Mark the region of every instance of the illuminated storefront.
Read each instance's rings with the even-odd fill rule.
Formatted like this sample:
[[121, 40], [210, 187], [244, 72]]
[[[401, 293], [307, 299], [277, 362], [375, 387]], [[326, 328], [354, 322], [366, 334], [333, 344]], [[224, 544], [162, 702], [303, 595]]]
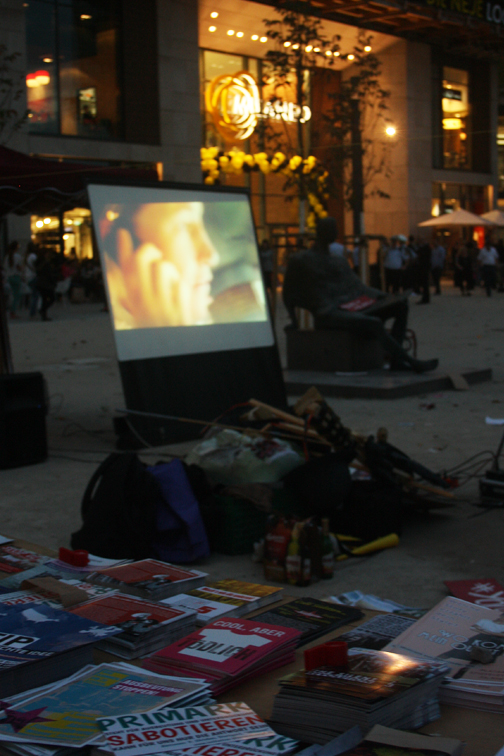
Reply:
[[31, 238], [37, 245], [46, 248], [48, 247], [59, 252], [62, 241], [64, 256], [75, 257], [79, 260], [93, 257], [92, 229], [91, 214], [90, 210], [86, 208], [76, 208], [63, 214], [61, 229], [59, 216], [45, 216], [31, 215]]
[[[379, 30], [372, 30], [372, 45], [382, 62], [382, 86], [391, 93], [389, 101], [393, 148], [385, 178], [379, 176], [365, 187], [364, 223], [367, 234], [418, 233], [417, 224], [429, 216], [461, 207], [480, 214], [493, 207], [497, 177], [493, 118], [492, 61], [479, 57], [455, 57], [443, 51], [442, 30], [436, 31], [436, 45], [415, 43]], [[341, 22], [340, 6], [333, 12], [338, 21], [332, 19], [330, 3], [325, 6], [324, 30], [340, 37], [341, 55], [332, 67], [321, 65], [306, 75], [303, 85], [305, 111], [297, 103], [295, 74], [275, 89], [265, 56], [276, 44], [268, 39], [263, 19], [275, 17], [275, 9], [241, 0], [235, 0], [232, 9], [219, 0], [202, 0], [200, 7], [200, 97], [203, 123], [202, 146], [218, 147], [228, 153], [234, 149], [249, 153], [282, 151], [290, 157], [299, 149], [298, 124], [302, 122], [304, 155], [312, 153], [323, 159], [331, 145], [324, 134], [324, 118], [331, 91], [337, 91], [340, 82], [353, 75], [348, 54], [355, 43], [359, 28]], [[282, 224], [296, 225], [300, 216], [296, 201], [286, 202], [282, 176], [251, 173], [241, 176], [220, 174], [221, 183], [250, 186], [256, 220], [260, 235], [270, 236]], [[351, 233], [351, 220], [340, 199], [331, 200], [330, 213], [336, 216], [342, 233]], [[383, 134], [370, 132], [364, 138], [382, 140]]]

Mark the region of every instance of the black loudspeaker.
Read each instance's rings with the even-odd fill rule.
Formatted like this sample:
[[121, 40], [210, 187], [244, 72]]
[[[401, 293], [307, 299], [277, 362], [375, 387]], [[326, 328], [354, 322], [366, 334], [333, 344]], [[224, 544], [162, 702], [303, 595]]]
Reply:
[[34, 464], [45, 461], [47, 457], [47, 436], [46, 431], [47, 395], [43, 375], [37, 372], [29, 373], [12, 374], [0, 376], [0, 469], [5, 469]]

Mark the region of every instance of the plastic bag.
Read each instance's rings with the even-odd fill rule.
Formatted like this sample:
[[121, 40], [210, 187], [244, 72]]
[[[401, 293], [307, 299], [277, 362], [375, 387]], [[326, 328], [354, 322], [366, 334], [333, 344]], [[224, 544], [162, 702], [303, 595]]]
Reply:
[[214, 482], [227, 485], [251, 483], [268, 483], [277, 482], [290, 471], [304, 463], [303, 458], [285, 440], [249, 436], [230, 429], [225, 429], [196, 446], [186, 457], [186, 464], [198, 464]]

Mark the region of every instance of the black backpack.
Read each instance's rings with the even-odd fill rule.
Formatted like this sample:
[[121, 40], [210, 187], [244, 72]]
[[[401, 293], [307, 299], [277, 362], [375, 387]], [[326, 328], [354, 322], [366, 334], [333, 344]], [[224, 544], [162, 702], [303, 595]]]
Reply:
[[111, 453], [92, 475], [84, 494], [81, 507], [83, 526], [71, 536], [71, 545], [73, 549], [84, 549], [95, 555], [115, 559], [142, 559], [152, 556], [152, 544], [155, 533], [156, 502], [160, 497], [160, 489], [158, 483], [134, 453]]

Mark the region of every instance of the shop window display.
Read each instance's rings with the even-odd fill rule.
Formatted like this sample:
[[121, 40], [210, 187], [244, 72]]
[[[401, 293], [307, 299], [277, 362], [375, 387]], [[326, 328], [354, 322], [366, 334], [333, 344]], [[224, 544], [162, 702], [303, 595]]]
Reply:
[[471, 169], [471, 108], [469, 98], [469, 76], [468, 71], [444, 66], [443, 70], [442, 93], [443, 160], [443, 168], [456, 168]]
[[121, 138], [121, 129], [119, 104], [120, 96], [117, 56], [119, 26], [117, 11], [117, 0], [31, 0], [26, 6], [27, 64], [26, 82], [30, 133], [71, 135], [88, 138], [104, 139]]

